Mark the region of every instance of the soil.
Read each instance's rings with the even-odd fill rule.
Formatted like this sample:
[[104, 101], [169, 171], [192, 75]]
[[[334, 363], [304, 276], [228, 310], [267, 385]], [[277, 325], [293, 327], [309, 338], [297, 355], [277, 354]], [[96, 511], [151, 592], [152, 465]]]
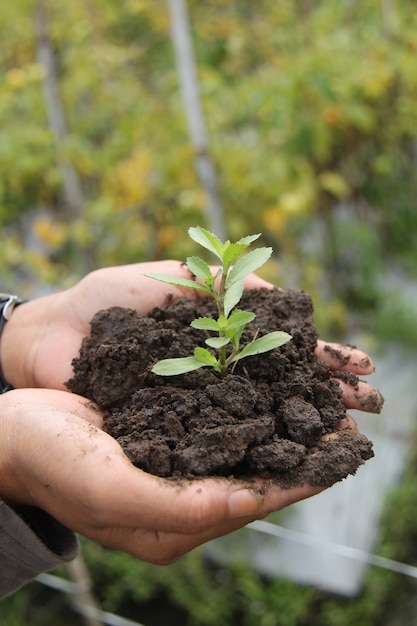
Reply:
[[[154, 475], [175, 479], [214, 476], [246, 478], [257, 476], [273, 480], [285, 487], [305, 484], [329, 486], [349, 475], [373, 455], [372, 444], [365, 436], [349, 430], [339, 430], [337, 437], [323, 438], [326, 434], [335, 432], [346, 413], [338, 383], [329, 369], [314, 353], [318, 335], [313, 320], [313, 308], [310, 296], [300, 290], [261, 290], [245, 292], [238, 307], [256, 313], [256, 319], [247, 326], [242, 337], [243, 343], [274, 330], [284, 330], [292, 335], [292, 340], [271, 352], [242, 359], [233, 372], [223, 379], [211, 368], [205, 368], [179, 376], [163, 377], [153, 374], [150, 369], [158, 359], [191, 355], [208, 335], [191, 327], [190, 322], [198, 316], [216, 316], [214, 303], [209, 300], [168, 300], [164, 307], [154, 309], [145, 317], [132, 310], [116, 307], [98, 312], [91, 322], [91, 335], [83, 340], [79, 357], [73, 360], [74, 377], [66, 383], [69, 389], [96, 402], [105, 412], [104, 429], [118, 441], [133, 464]], [[357, 383], [357, 378], [350, 374], [350, 382]]]

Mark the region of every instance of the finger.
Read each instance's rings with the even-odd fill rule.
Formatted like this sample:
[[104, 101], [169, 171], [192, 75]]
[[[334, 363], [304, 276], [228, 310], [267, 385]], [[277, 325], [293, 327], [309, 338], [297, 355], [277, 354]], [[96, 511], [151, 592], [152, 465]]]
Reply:
[[355, 433], [359, 433], [356, 421], [350, 415], [346, 415], [345, 417], [341, 419], [335, 428], [335, 432], [325, 434], [322, 438], [323, 441], [332, 440], [337, 440], [338, 434], [342, 431], [351, 431]]
[[257, 275], [251, 272], [245, 279], [245, 289], [262, 289], [260, 288], [272, 289], [276, 288], [274, 285], [261, 278]]
[[358, 429], [357, 424], [353, 417], [347, 414], [345, 417], [340, 420], [336, 427], [336, 431], [348, 430], [352, 431], [356, 433], [358, 432]]
[[343, 400], [346, 408], [359, 410], [371, 413], [379, 414], [381, 411], [384, 403], [384, 399], [380, 391], [364, 381], [359, 381], [354, 385], [340, 379], [335, 378], [338, 382], [343, 394]]
[[220, 521], [204, 531], [192, 534], [174, 533], [140, 529], [129, 529], [121, 528], [109, 530], [103, 529], [96, 532], [90, 538], [102, 544], [128, 552], [138, 558], [160, 565], [169, 564], [187, 552], [202, 544], [241, 528], [252, 521], [266, 517], [271, 511], [276, 511], [295, 502], [316, 494], [323, 490], [323, 487], [302, 486], [286, 490], [276, 486], [267, 486], [266, 491], [262, 481], [257, 481], [259, 487], [264, 493], [264, 506], [256, 514], [229, 521]]
[[[178, 533], [182, 535], [194, 535], [205, 534], [218, 524], [235, 522], [253, 515], [257, 515], [263, 506], [263, 497], [250, 486], [243, 483], [235, 483], [222, 479], [195, 480], [186, 484], [181, 482], [169, 481], [150, 475], [130, 465], [122, 467], [123, 459], [115, 457], [111, 460], [112, 472], [106, 477], [106, 491], [98, 489], [93, 496], [94, 512], [91, 521], [96, 527], [119, 526], [122, 519], [124, 527], [136, 528], [141, 527], [148, 531], [157, 528], [159, 532]], [[120, 490], [120, 481], [122, 474], [124, 487]], [[109, 504], [109, 492], [112, 496], [111, 508]]]
[[285, 489], [271, 482], [270, 484], [265, 486], [264, 481], [260, 480], [259, 481], [260, 488], [264, 491], [264, 504], [257, 519], [261, 519], [272, 513], [295, 503], [313, 496], [323, 491], [326, 487], [321, 486], [301, 485], [294, 487]]
[[318, 339], [316, 351], [316, 355], [321, 359], [328, 364], [332, 370], [349, 371], [362, 375], [370, 374], [374, 372], [375, 368], [371, 359], [367, 354], [353, 346], [325, 342]]

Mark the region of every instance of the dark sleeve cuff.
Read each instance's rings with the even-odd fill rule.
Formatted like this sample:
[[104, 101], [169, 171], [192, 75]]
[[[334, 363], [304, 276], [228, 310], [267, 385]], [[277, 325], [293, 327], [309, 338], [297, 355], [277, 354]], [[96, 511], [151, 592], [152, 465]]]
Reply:
[[75, 534], [47, 513], [34, 507], [21, 506], [12, 508], [0, 500], [0, 598], [10, 594], [42, 572], [50, 570], [75, 558], [79, 550], [78, 541]]

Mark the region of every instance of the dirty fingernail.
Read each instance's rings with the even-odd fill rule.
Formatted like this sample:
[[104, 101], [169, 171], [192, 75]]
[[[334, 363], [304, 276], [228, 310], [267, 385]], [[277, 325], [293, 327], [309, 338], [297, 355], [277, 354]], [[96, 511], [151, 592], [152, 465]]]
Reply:
[[384, 398], [381, 393], [378, 389], [374, 389], [366, 394], [356, 394], [355, 397], [359, 405], [360, 410], [363, 410], [368, 412], [377, 414], [381, 413], [384, 403]]
[[261, 495], [249, 489], [244, 489], [233, 492], [229, 497], [229, 516], [233, 519], [252, 515], [260, 511], [263, 505], [263, 499]]
[[356, 365], [359, 369], [365, 373], [372, 373], [376, 371], [376, 368], [372, 360], [369, 356], [365, 354], [360, 358], [359, 358], [357, 363], [353, 363], [353, 365]]

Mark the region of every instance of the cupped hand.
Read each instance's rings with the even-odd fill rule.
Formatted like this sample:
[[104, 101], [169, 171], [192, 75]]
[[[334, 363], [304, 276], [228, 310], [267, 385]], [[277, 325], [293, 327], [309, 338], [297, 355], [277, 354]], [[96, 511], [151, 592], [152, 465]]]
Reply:
[[84, 398], [63, 391], [42, 389], [19, 389], [0, 396], [0, 409], [2, 417], [0, 424], [0, 497], [11, 505], [26, 505], [41, 508], [72, 530], [103, 545], [122, 550], [139, 558], [156, 564], [167, 564], [204, 542], [228, 533], [299, 500], [317, 494], [322, 488], [303, 486], [287, 490], [270, 486], [259, 489], [260, 485], [222, 479], [208, 479], [179, 483], [152, 476], [133, 466], [115, 440], [101, 430], [102, 418], [96, 407]]
[[82, 340], [90, 331], [90, 322], [95, 313], [102, 309], [117, 306], [135, 309], [140, 313], [145, 313], [155, 306], [163, 304], [170, 293], [177, 297], [186, 295], [190, 297], [198, 297], [198, 293], [188, 289], [181, 289], [144, 276], [148, 272], [165, 273], [189, 278], [189, 270], [178, 261], [160, 261], [99, 269], [90, 273], [70, 289], [30, 301], [16, 308], [3, 331], [1, 344], [0, 361], [6, 380], [15, 387], [41, 387], [59, 389], [65, 389], [64, 382], [72, 376], [71, 360], [78, 355]]
[[[99, 269], [89, 274], [70, 289], [28, 302], [16, 308], [4, 329], [0, 346], [0, 359], [5, 377], [14, 387], [40, 387], [65, 390], [64, 382], [72, 377], [72, 359], [78, 355], [82, 340], [90, 331], [90, 321], [97, 311], [114, 306], [132, 308], [145, 315], [153, 307], [163, 305], [169, 295], [175, 298], [182, 297], [201, 298], [201, 292], [178, 287], [148, 278], [145, 274], [152, 272], [190, 278], [189, 271], [185, 265], [177, 261], [159, 261]], [[367, 375], [375, 370], [369, 357], [360, 350], [335, 344], [326, 344], [320, 341], [316, 353], [334, 370], [349, 370], [360, 375]], [[367, 383], [360, 382], [358, 388], [341, 381], [346, 407], [377, 412], [382, 404], [380, 393]], [[246, 288], [274, 287], [252, 273], [245, 282]], [[369, 402], [369, 397], [376, 401]]]

